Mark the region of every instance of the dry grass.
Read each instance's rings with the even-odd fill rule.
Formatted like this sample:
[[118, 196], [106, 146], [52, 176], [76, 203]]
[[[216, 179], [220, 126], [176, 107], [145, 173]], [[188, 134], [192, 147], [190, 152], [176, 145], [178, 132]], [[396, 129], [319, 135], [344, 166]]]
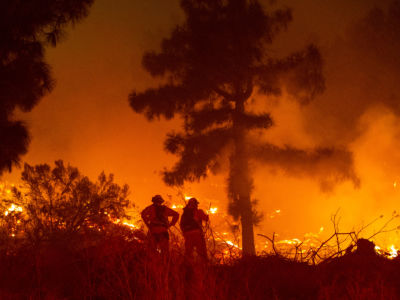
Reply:
[[0, 299], [160, 299], [164, 300], [181, 299], [313, 299], [321, 300], [348, 299], [400, 299], [400, 280], [398, 276], [400, 262], [378, 256], [366, 257], [355, 254], [346, 255], [323, 264], [311, 265], [273, 255], [240, 259], [233, 258], [226, 263], [216, 263], [212, 258], [210, 264], [205, 265], [199, 262], [186, 262], [183, 256], [180, 239], [172, 240], [170, 257], [163, 257], [148, 247], [142, 232], [116, 232], [93, 238], [88, 236], [73, 240], [47, 243], [35, 247], [17, 243], [11, 248], [3, 247], [0, 256]]

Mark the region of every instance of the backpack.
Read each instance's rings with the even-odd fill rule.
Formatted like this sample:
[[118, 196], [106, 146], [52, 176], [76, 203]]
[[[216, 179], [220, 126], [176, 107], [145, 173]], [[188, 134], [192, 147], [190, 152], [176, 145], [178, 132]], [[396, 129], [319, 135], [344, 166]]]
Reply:
[[165, 206], [161, 205], [162, 206], [154, 206], [155, 212], [155, 220], [154, 218], [151, 222], [152, 226], [159, 226], [168, 227], [168, 220], [166, 216], [165, 215]]
[[181, 219], [180, 223], [180, 227], [183, 232], [199, 229], [201, 230], [201, 226], [194, 218], [194, 208], [185, 207]]

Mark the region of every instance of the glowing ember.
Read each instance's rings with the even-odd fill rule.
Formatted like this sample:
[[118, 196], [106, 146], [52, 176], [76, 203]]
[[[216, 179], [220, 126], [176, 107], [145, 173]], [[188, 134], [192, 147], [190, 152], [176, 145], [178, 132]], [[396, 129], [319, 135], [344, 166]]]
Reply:
[[394, 245], [391, 245], [389, 249], [389, 257], [392, 258], [396, 258], [398, 255], [398, 249], [396, 249]]
[[120, 219], [116, 219], [111, 221], [115, 224], [121, 224], [125, 226], [130, 227], [132, 229], [137, 229], [140, 227], [132, 223], [126, 222], [121, 222], [121, 220]]
[[380, 255], [383, 255], [390, 259], [394, 259], [394, 258], [398, 257], [399, 253], [399, 249], [396, 248], [395, 245], [391, 245], [391, 246], [385, 249], [383, 249], [379, 246], [376, 245], [375, 248], [376, 253]]
[[131, 223], [125, 222], [122, 223], [122, 224], [131, 228], [135, 228], [133, 229], [139, 228], [137, 226]]
[[239, 246], [235, 244], [231, 241], [227, 240], [229, 241], [225, 241], [226, 243], [227, 244], [234, 247], [239, 249]]
[[5, 214], [6, 217], [10, 212], [22, 212], [23, 208], [19, 206], [14, 205], [16, 204], [11, 204], [11, 206], [6, 210], [4, 214]]
[[183, 205], [175, 204], [171, 205], [171, 208], [174, 209], [182, 209], [183, 207]]
[[217, 212], [218, 208], [216, 207], [212, 207], [207, 211], [211, 214], [215, 214]]
[[281, 209], [278, 209], [274, 210], [271, 214], [270, 216], [269, 214], [269, 218], [273, 219], [274, 218], [281, 213]]
[[277, 242], [277, 244], [281, 244], [296, 245], [301, 243], [301, 240], [300, 240], [296, 238], [289, 240], [282, 240]]

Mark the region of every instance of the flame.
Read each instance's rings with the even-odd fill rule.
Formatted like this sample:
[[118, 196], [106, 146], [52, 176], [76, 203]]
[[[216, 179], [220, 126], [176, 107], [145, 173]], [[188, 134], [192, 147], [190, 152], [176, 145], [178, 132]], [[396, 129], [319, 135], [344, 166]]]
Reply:
[[[214, 205], [207, 210], [207, 213], [214, 215], [209, 228], [212, 230], [212, 235], [221, 247], [222, 258], [228, 258], [239, 253], [241, 249], [240, 244], [240, 239], [235, 232], [231, 231], [232, 225], [238, 226], [231, 218], [224, 209], [220, 209], [218, 206]], [[293, 255], [293, 248], [298, 253], [308, 253], [310, 250], [318, 248], [324, 240], [322, 236], [330, 233], [322, 225], [315, 232], [311, 232], [304, 234], [303, 238], [280, 239], [275, 239], [275, 246], [277, 250], [288, 255]], [[400, 250], [400, 242], [392, 239], [391, 244], [380, 244], [375, 247], [375, 252], [390, 259], [399, 258]], [[137, 230], [141, 228], [141, 223], [124, 221], [119, 219], [112, 219], [107, 212], [103, 213], [108, 216], [113, 223], [123, 225], [133, 230]], [[259, 239], [256, 243], [256, 250], [265, 252], [272, 251], [273, 243]], [[4, 197], [8, 196], [12, 197], [12, 189], [10, 184], [0, 183], [0, 194]], [[6, 216], [13, 212], [22, 212], [23, 208], [12, 202], [9, 207], [5, 210], [4, 215]], [[274, 209], [269, 217], [273, 218], [281, 215], [282, 209]], [[181, 209], [185, 205], [177, 204], [172, 204], [171, 209]], [[16, 231], [11, 231], [9, 236], [15, 237], [17, 233]], [[185, 201], [193, 197], [185, 194], [184, 197]], [[394, 188], [397, 188], [397, 180], [393, 184]], [[20, 224], [22, 220], [17, 220], [15, 224]], [[275, 238], [280, 237], [276, 233]]]
[[225, 242], [225, 243], [236, 248], [240, 249], [238, 245], [229, 240], [228, 240], [226, 241]]
[[398, 250], [400, 249], [396, 249], [394, 245], [391, 245], [389, 249], [389, 258], [396, 258], [398, 255]]
[[280, 214], [281, 214], [281, 209], [277, 209], [273, 211], [269, 216], [269, 218], [273, 219], [274, 218]]
[[218, 212], [218, 207], [212, 207], [207, 211], [211, 214], [216, 214], [217, 210]]
[[296, 238], [292, 238], [294, 239], [286, 240], [282, 240], [277, 242], [277, 244], [281, 244], [296, 245], [301, 243], [301, 240]]
[[131, 228], [135, 229], [139, 228], [134, 224], [126, 222], [123, 222], [122, 224]]
[[137, 229], [140, 227], [135, 224], [131, 223], [124, 221], [126, 222], [122, 222], [120, 219], [116, 219], [111, 221], [115, 224], [121, 224], [125, 226], [130, 227], [132, 229]]
[[183, 205], [177, 204], [172, 204], [171, 207], [173, 209], [182, 209], [183, 207]]
[[376, 245], [375, 248], [375, 252], [380, 255], [383, 255], [390, 259], [393, 259], [399, 256], [399, 249], [394, 246], [396, 245], [392, 245], [386, 248], [387, 249], [382, 249], [380, 246]]
[[23, 208], [14, 204], [10, 204], [12, 205], [5, 211], [4, 215], [6, 216], [11, 212], [22, 212], [23, 210]]

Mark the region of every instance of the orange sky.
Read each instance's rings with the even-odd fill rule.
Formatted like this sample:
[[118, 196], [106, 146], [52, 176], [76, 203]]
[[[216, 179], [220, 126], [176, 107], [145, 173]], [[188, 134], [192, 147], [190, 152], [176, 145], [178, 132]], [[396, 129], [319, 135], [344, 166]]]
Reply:
[[[163, 152], [163, 142], [166, 133], [179, 126], [179, 120], [168, 122], [163, 121], [148, 123], [142, 115], [135, 114], [128, 104], [128, 95], [133, 89], [140, 90], [156, 84], [140, 67], [141, 56], [145, 50], [156, 49], [160, 41], [183, 17], [176, 0], [117, 1], [97, 0], [88, 18], [68, 32], [67, 38], [54, 49], [49, 49], [47, 56], [57, 82], [56, 88], [29, 113], [17, 116], [23, 118], [29, 126], [32, 138], [28, 153], [22, 160], [31, 164], [52, 163], [57, 159], [63, 159], [94, 179], [102, 171], [115, 174], [116, 181], [121, 184], [128, 183], [131, 189], [131, 199], [140, 209], [148, 204], [153, 194], [171, 195], [172, 202], [179, 202], [178, 189], [167, 188], [161, 181], [160, 172], [164, 167], [171, 167], [176, 158]], [[350, 28], [372, 8], [375, 2], [382, 4], [390, 1], [356, 0], [325, 1], [315, 0], [287, 0], [282, 2], [294, 8], [294, 20], [287, 33], [280, 36], [275, 47], [277, 51], [286, 52], [290, 49], [301, 49], [307, 42], [315, 42], [320, 45], [326, 61], [327, 92], [308, 107], [301, 107], [287, 99], [267, 106], [277, 125], [264, 136], [277, 145], [289, 144], [304, 147], [332, 145], [346, 146], [354, 152], [356, 169], [361, 180], [361, 186], [358, 190], [349, 182], [342, 183], [329, 193], [322, 193], [318, 183], [307, 178], [295, 178], [276, 170], [273, 174], [261, 165], [256, 171], [254, 197], [260, 200], [259, 208], [265, 215], [264, 221], [257, 232], [269, 235], [276, 231], [286, 237], [298, 237], [307, 232], [317, 232], [321, 226], [330, 227], [330, 216], [340, 208], [343, 230], [349, 230], [353, 226], [358, 227], [381, 214], [390, 215], [398, 206], [400, 184], [394, 188], [395, 180], [400, 183], [398, 141], [400, 124], [397, 111], [379, 102], [379, 94], [367, 97], [373, 105], [365, 106], [364, 95], [358, 84], [365, 83], [365, 77], [353, 75], [366, 64], [360, 61], [353, 65], [348, 53], [357, 58], [358, 50], [346, 37], [351, 35]], [[188, 194], [197, 196], [204, 206], [217, 205], [222, 209], [226, 207], [224, 176], [217, 176], [198, 184], [188, 185], [184, 188]], [[3, 176], [6, 180], [16, 181], [20, 172], [16, 170], [11, 174]], [[351, 78], [358, 78], [355, 85], [345, 85]], [[272, 213], [278, 209], [282, 210], [278, 215]], [[387, 76], [394, 76], [388, 68]], [[390, 239], [398, 238], [396, 233]]]

